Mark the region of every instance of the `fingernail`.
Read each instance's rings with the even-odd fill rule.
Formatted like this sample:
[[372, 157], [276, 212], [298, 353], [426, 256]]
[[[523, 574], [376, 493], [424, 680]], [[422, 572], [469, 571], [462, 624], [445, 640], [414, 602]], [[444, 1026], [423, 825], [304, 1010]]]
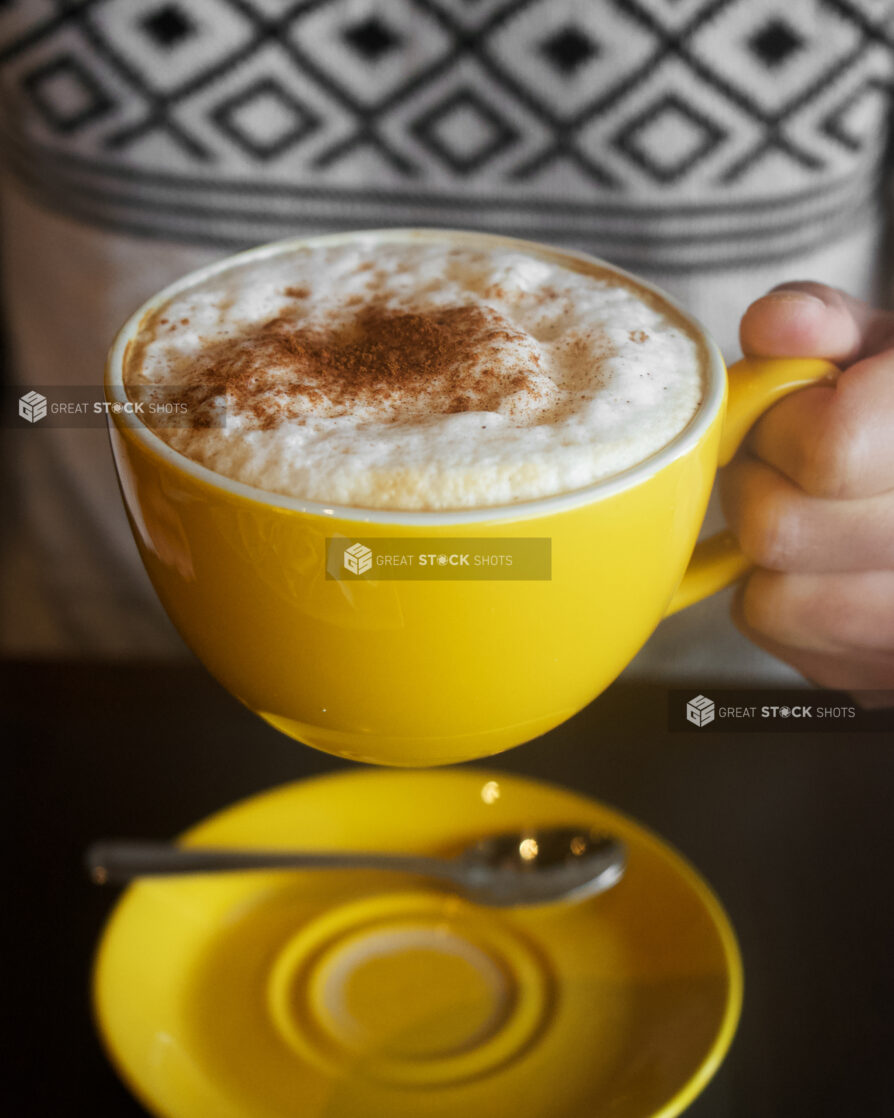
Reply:
[[783, 290], [774, 290], [761, 298], [762, 302], [770, 301], [791, 306], [799, 305], [805, 308], [810, 307], [825, 310], [827, 305], [818, 297], [808, 293], [795, 290]]

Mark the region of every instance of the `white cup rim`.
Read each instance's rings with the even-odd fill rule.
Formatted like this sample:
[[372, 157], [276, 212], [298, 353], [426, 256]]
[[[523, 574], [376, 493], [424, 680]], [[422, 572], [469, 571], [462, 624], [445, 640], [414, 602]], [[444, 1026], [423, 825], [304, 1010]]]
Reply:
[[726, 369], [719, 349], [703, 325], [664, 291], [621, 268], [583, 252], [495, 234], [436, 228], [390, 228], [307, 237], [296, 237], [257, 246], [194, 270], [150, 297], [126, 321], [111, 344], [106, 366], [105, 389], [108, 402], [124, 405], [129, 401], [123, 382], [124, 354], [146, 315], [177, 294], [212, 277], [239, 262], [273, 257], [306, 246], [324, 246], [364, 240], [389, 243], [426, 240], [470, 241], [477, 246], [512, 247], [530, 254], [569, 260], [618, 275], [671, 307], [700, 336], [706, 355], [706, 386], [701, 404], [685, 428], [666, 445], [633, 466], [587, 486], [549, 496], [522, 500], [509, 504], [462, 509], [432, 510], [375, 509], [331, 504], [273, 493], [229, 478], [191, 460], [168, 445], [140, 419], [122, 411], [109, 417], [109, 422], [122, 425], [159, 458], [202, 483], [232, 495], [264, 505], [334, 520], [412, 527], [431, 527], [529, 519], [567, 511], [604, 499], [637, 486], [679, 458], [691, 452], [707, 432], [723, 402], [726, 386]]

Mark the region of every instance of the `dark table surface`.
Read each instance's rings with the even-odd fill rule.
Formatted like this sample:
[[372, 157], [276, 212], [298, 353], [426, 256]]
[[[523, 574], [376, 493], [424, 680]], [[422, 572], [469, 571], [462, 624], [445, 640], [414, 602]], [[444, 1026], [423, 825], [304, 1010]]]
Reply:
[[[687, 1118], [881, 1118], [891, 1113], [894, 1036], [894, 896], [891, 865], [894, 858], [894, 734], [890, 729], [848, 734], [667, 732], [667, 692], [659, 687], [617, 684], [581, 714], [548, 735], [489, 762], [489, 767], [549, 780], [594, 796], [638, 818], [680, 849], [715, 887], [738, 932], [746, 970], [745, 1008], [736, 1039], [720, 1073], [688, 1111]], [[87, 1112], [98, 1118], [134, 1118], [145, 1113], [120, 1084], [101, 1052], [88, 1012], [88, 975], [92, 951], [115, 894], [89, 886], [80, 867], [83, 850], [91, 840], [112, 834], [169, 837], [217, 808], [276, 784], [348, 766], [280, 736], [233, 700], [197, 666], [14, 663], [3, 666], [2, 721], [11, 762], [8, 861], [12, 866], [14, 952], [6, 963], [20, 1002], [7, 1013], [16, 1037], [12, 1067], [28, 1090], [9, 1115], [45, 1118]]]

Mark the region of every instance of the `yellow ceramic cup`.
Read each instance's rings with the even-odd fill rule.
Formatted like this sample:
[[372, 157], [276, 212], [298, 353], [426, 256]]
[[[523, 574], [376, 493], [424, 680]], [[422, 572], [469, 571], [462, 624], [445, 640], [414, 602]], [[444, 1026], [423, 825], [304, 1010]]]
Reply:
[[[583, 708], [621, 672], [666, 614], [712, 593], [741, 575], [748, 565], [728, 532], [695, 546], [717, 467], [728, 462], [753, 421], [778, 398], [805, 384], [834, 375], [834, 366], [819, 360], [743, 360], [726, 372], [716, 344], [668, 296], [621, 271], [583, 254], [477, 233], [395, 230], [284, 242], [252, 250], [240, 259], [284, 253], [306, 244], [434, 238], [523, 251], [634, 280], [684, 317], [700, 333], [707, 356], [707, 387], [697, 415], [671, 443], [631, 469], [578, 491], [501, 507], [448, 512], [407, 512], [342, 508], [271, 494], [224, 478], [176, 453], [136, 417], [113, 411], [110, 436], [124, 499], [140, 553], [161, 601], [185, 640], [213, 675], [238, 698], [277, 728], [315, 748], [356, 760], [382, 764], [426, 766], [481, 758], [535, 738]], [[390, 541], [405, 540], [547, 539], [551, 556], [550, 578], [505, 581], [354, 579], [327, 578], [327, 541]], [[145, 317], [175, 293], [230, 265], [231, 259], [194, 273], [148, 301], [123, 327], [110, 350], [105, 388], [112, 405], [128, 402], [121, 378], [124, 356]]]

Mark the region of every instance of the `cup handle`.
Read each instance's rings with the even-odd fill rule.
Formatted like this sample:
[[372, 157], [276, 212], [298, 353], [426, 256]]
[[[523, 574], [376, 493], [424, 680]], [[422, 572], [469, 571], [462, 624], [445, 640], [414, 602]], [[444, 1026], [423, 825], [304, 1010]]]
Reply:
[[[840, 371], [833, 363], [822, 359], [744, 357], [729, 368], [727, 408], [721, 431], [718, 465], [722, 467], [730, 463], [755, 421], [778, 400], [798, 389], [820, 381], [833, 381]], [[744, 575], [751, 566], [731, 530], [724, 530], [698, 543], [682, 580], [666, 612], [668, 616], [728, 586]]]

